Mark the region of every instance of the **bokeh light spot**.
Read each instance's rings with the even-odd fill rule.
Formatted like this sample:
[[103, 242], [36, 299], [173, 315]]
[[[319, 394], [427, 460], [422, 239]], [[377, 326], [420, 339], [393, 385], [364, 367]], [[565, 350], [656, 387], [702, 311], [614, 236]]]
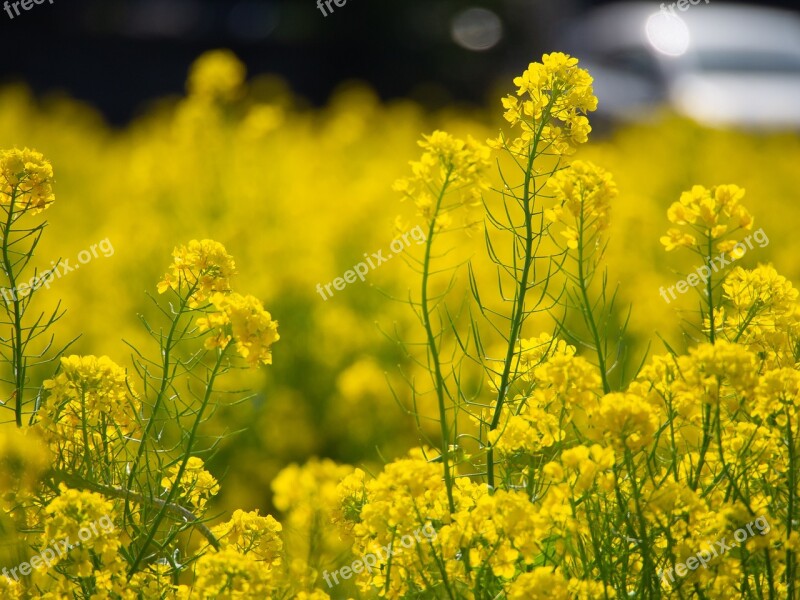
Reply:
[[679, 17], [665, 11], [661, 11], [650, 16], [646, 22], [645, 29], [648, 40], [653, 47], [659, 52], [666, 55], [676, 57], [686, 53], [690, 44], [690, 32], [685, 22]]
[[488, 9], [473, 7], [458, 13], [453, 19], [451, 25], [451, 32], [452, 38], [456, 43], [464, 48], [474, 51], [486, 51], [498, 44], [503, 35], [503, 27], [502, 22], [498, 15]]

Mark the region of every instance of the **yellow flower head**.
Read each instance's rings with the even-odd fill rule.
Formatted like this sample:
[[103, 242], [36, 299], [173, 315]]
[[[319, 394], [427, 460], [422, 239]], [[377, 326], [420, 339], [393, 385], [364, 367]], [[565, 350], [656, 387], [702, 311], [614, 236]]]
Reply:
[[[199, 509], [204, 509], [208, 500], [219, 492], [219, 486], [216, 479], [204, 469], [204, 463], [202, 459], [192, 456], [188, 460], [179, 484], [179, 497], [184, 498], [193, 506]], [[181, 464], [180, 462], [170, 467], [167, 477], [162, 478], [161, 485], [167, 491], [171, 490], [174, 485], [180, 471]]]
[[283, 544], [280, 534], [282, 527], [271, 515], [261, 517], [257, 511], [247, 512], [237, 509], [229, 521], [213, 528], [212, 532], [219, 541], [222, 547], [232, 546], [245, 555], [251, 555], [271, 565], [275, 566], [281, 564], [281, 552], [283, 548]]
[[252, 366], [272, 364], [271, 346], [280, 339], [278, 332], [278, 322], [273, 320], [269, 312], [265, 311], [260, 300], [251, 295], [215, 293], [211, 298], [211, 303], [217, 311], [197, 320], [197, 324], [201, 331], [218, 329], [217, 335], [207, 338], [206, 347], [210, 348], [219, 347], [224, 348], [233, 339], [240, 355]]
[[724, 330], [732, 339], [736, 338], [751, 351], [762, 353], [764, 357], [789, 365], [795, 365], [796, 341], [800, 335], [800, 306], [797, 302], [799, 294], [790, 281], [783, 277], [770, 265], [760, 265], [749, 271], [736, 266], [730, 273], [723, 284], [724, 298], [727, 303], [721, 321]]
[[533, 454], [550, 447], [565, 438], [565, 433], [560, 427], [558, 418], [539, 408], [528, 408], [523, 415], [511, 415], [502, 428], [495, 429], [488, 434], [488, 442], [502, 455], [513, 455], [521, 452]]
[[633, 451], [639, 450], [652, 442], [653, 437], [659, 426], [659, 419], [656, 409], [643, 398], [635, 394], [625, 393], [610, 393], [601, 399], [599, 409], [592, 414], [592, 419], [596, 434], [602, 432], [606, 439], [616, 448], [627, 448]]
[[231, 50], [213, 50], [205, 53], [195, 60], [190, 69], [187, 84], [188, 90], [191, 95], [207, 99], [229, 101], [234, 100], [241, 95], [247, 69]]
[[698, 248], [697, 235], [711, 241], [719, 252], [730, 252], [736, 244], [736, 240], [725, 240], [724, 237], [740, 229], [750, 230], [754, 222], [753, 218], [741, 202], [745, 194], [745, 190], [735, 185], [721, 185], [708, 189], [700, 185], [694, 185], [692, 189], [683, 193], [678, 202], [673, 203], [667, 211], [667, 215], [670, 222], [683, 228], [670, 228], [665, 236], [659, 238], [667, 251], [682, 247], [697, 248], [703, 252], [708, 252], [706, 247]]
[[281, 512], [304, 512], [310, 509], [321, 511], [325, 514], [329, 514], [338, 507], [339, 499], [338, 487], [340, 482], [354, 471], [352, 467], [345, 465], [340, 465], [329, 459], [312, 459], [302, 466], [294, 464], [283, 469], [273, 480], [271, 486], [274, 493], [273, 503]]
[[593, 94], [592, 78], [587, 71], [578, 67], [578, 60], [563, 53], [544, 54], [541, 63], [531, 63], [528, 68], [521, 76], [514, 79], [514, 83], [517, 87], [517, 97], [509, 95], [502, 100], [505, 110], [505, 119], [515, 128], [519, 130], [518, 137], [509, 141], [504, 136], [488, 142], [493, 148], [506, 148], [515, 155], [527, 157], [536, 143], [537, 151], [558, 154], [570, 154], [580, 144], [585, 143], [591, 130], [586, 114], [597, 109], [597, 99]]
[[490, 164], [490, 149], [469, 137], [465, 140], [460, 140], [445, 132], [437, 130], [430, 135], [425, 135], [418, 143], [423, 149], [423, 153], [419, 161], [411, 161], [412, 175], [407, 178], [398, 180], [394, 185], [394, 190], [402, 193], [404, 198], [410, 198], [416, 205], [421, 216], [430, 222], [436, 214], [438, 219], [448, 219], [449, 215], [441, 213], [455, 207], [442, 204], [439, 194], [446, 185], [448, 191], [458, 191], [470, 203], [474, 203], [480, 198], [481, 192], [489, 187], [484, 174]]
[[[285, 515], [282, 521], [287, 531], [292, 531], [294, 535], [287, 538], [287, 555], [292, 556], [307, 555], [316, 544], [316, 550], [324, 555], [332, 557], [345, 550], [347, 545], [342, 540], [338, 531], [332, 528], [320, 528], [320, 524], [336, 522], [341, 516], [339, 483], [353, 472], [353, 467], [346, 465], [340, 465], [328, 459], [312, 459], [302, 466], [293, 464], [285, 468], [272, 480], [271, 487], [274, 494], [273, 501], [274, 506]], [[290, 570], [301, 580], [307, 580], [309, 566], [305, 565], [290, 565]]]
[[560, 568], [544, 567], [536, 567], [532, 571], [522, 574], [510, 585], [507, 596], [509, 600], [599, 600], [608, 597], [601, 583], [574, 579], [565, 579]]
[[674, 395], [674, 406], [679, 413], [689, 415], [699, 413], [698, 408], [703, 402], [714, 405], [722, 404], [733, 410], [737, 410], [741, 398], [750, 397], [758, 379], [758, 369], [756, 357], [743, 346], [718, 339], [715, 344], [702, 344], [689, 350], [689, 356], [681, 356], [676, 359], [681, 376], [672, 383], [672, 391]]
[[12, 600], [20, 600], [25, 597], [25, 589], [21, 583], [9, 577], [5, 577], [0, 578], [0, 597]]
[[337, 492], [339, 497], [338, 504], [334, 513], [333, 518], [335, 523], [349, 534], [352, 534], [352, 525], [360, 520], [360, 512], [366, 500], [366, 473], [357, 467], [353, 472], [343, 478], [337, 487]]
[[21, 150], [15, 149], [0, 151], [0, 205], [7, 207], [11, 204], [11, 198], [14, 197], [14, 211], [36, 214], [48, 208], [55, 198], [52, 190], [53, 174], [52, 166], [40, 152], [26, 148]]
[[524, 378], [528, 379], [532, 378], [534, 369], [546, 361], [556, 356], [574, 356], [576, 351], [575, 347], [568, 344], [564, 340], [553, 337], [552, 334], [544, 333], [535, 338], [523, 339], [518, 342], [517, 347], [520, 365]]
[[798, 290], [771, 265], [759, 265], [756, 269], [748, 270], [738, 267], [733, 270], [726, 279], [723, 288], [725, 295], [736, 311], [744, 316], [759, 311], [768, 311], [778, 314], [783, 314], [793, 311], [798, 297]]
[[62, 484], [59, 489], [60, 495], [53, 499], [45, 508], [44, 530], [41, 537], [43, 547], [51, 544], [51, 540], [64, 540], [69, 539], [73, 547], [68, 553], [59, 555], [54, 561], [58, 563], [68, 562], [76, 569], [78, 574], [85, 577], [93, 573], [93, 567], [90, 551], [100, 556], [103, 562], [110, 563], [114, 561], [121, 544], [119, 537], [119, 529], [113, 524], [114, 512], [112, 503], [100, 495], [92, 492], [69, 489]]
[[120, 436], [130, 434], [138, 426], [132, 407], [131, 393], [125, 369], [116, 364], [107, 356], [71, 356], [61, 358], [61, 370], [54, 379], [46, 380], [43, 385], [48, 394], [39, 414], [40, 420], [38, 427], [45, 439], [60, 450], [74, 450], [80, 455], [87, 437], [91, 448], [101, 448], [106, 440], [121, 440]]
[[294, 600], [330, 600], [330, 596], [326, 593], [318, 589], [316, 589], [310, 592], [300, 591], [294, 598]]
[[594, 247], [602, 243], [602, 236], [608, 228], [611, 201], [617, 196], [617, 187], [610, 173], [592, 163], [583, 161], [575, 161], [567, 168], [560, 171], [548, 180], [547, 186], [557, 204], [554, 208], [546, 211], [546, 218], [551, 222], [559, 222], [566, 227], [560, 234], [567, 239], [567, 246], [571, 249], [577, 249], [582, 237], [584, 245], [591, 242]]
[[234, 261], [222, 244], [213, 240], [205, 239], [203, 240], [192, 240], [186, 245], [177, 247], [173, 252], [173, 262], [168, 271], [158, 284], [157, 288], [159, 293], [172, 289], [179, 293], [186, 291], [190, 292], [190, 306], [194, 307], [208, 298], [212, 293], [230, 291], [230, 278], [236, 274], [236, 269]]
[[276, 570], [268, 568], [254, 556], [246, 555], [229, 546], [217, 551], [211, 551], [200, 557], [195, 566], [195, 577], [191, 597], [200, 600], [246, 600], [254, 598], [271, 598], [278, 585]]

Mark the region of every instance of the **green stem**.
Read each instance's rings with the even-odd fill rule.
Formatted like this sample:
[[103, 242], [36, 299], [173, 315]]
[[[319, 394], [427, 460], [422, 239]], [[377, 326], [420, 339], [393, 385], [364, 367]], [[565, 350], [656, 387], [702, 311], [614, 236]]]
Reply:
[[147, 536], [130, 567], [128, 573], [129, 580], [135, 574], [156, 534], [161, 523], [169, 510], [168, 506], [172, 503], [179, 490], [180, 484], [190, 458], [195, 440], [206, 409], [210, 402], [214, 383], [221, 367], [225, 354], [231, 343], [231, 341], [220, 351], [216, 362], [211, 372], [204, 396], [188, 438], [187, 443], [179, 469], [171, 486], [167, 497], [152, 523]]
[[455, 513], [455, 505], [452, 490], [453, 484], [449, 458], [450, 435], [445, 404], [445, 389], [439, 354], [436, 340], [431, 323], [428, 293], [428, 284], [430, 276], [430, 266], [433, 240], [438, 216], [445, 193], [449, 184], [452, 167], [447, 172], [437, 200], [428, 231], [423, 265], [421, 297], [421, 307], [423, 324], [426, 334], [427, 342], [433, 366], [442, 440], [442, 459], [448, 503], [451, 513]]
[[606, 359], [602, 346], [599, 332], [588, 295], [588, 287], [587, 274], [584, 268], [584, 263], [585, 237], [584, 233], [585, 221], [585, 204], [582, 197], [581, 201], [582, 207], [580, 213], [580, 222], [578, 241], [578, 278], [579, 288], [584, 305], [584, 317], [589, 327], [593, 340], [598, 358], [598, 367], [600, 371], [603, 388], [605, 394], [610, 393], [611, 389], [607, 378]]
[[164, 508], [171, 513], [194, 526], [207, 540], [215, 549], [219, 549], [220, 545], [218, 539], [204, 523], [188, 509], [178, 504], [168, 502], [158, 498], [149, 499], [139, 493], [129, 490], [105, 485], [86, 480], [71, 474], [60, 472], [51, 472], [50, 477], [56, 482], [62, 482], [71, 488], [92, 491], [112, 498], [129, 499], [139, 503], [151, 502], [160, 508]]
[[709, 231], [708, 236], [707, 257], [709, 262], [707, 264], [709, 272], [708, 278], [706, 283], [707, 299], [709, 315], [709, 322], [710, 326], [709, 337], [709, 342], [713, 345], [715, 342], [715, 321], [713, 295], [713, 288], [711, 271], [712, 251], [713, 251], [711, 234]]
[[[642, 507], [641, 500], [641, 492], [636, 480], [636, 471], [632, 454], [629, 448], [625, 445], [625, 460], [627, 465], [639, 528], [637, 536], [641, 550], [643, 567], [643, 576], [640, 580], [643, 590], [647, 590], [649, 597], [653, 597], [660, 598], [661, 594], [660, 584], [656, 584], [654, 589], [652, 577], [656, 575], [652, 557], [650, 551], [650, 542], [647, 533], [647, 522]], [[625, 440], [623, 436], [622, 443], [624, 444]]]
[[139, 464], [146, 449], [147, 441], [156, 421], [155, 417], [162, 403], [170, 381], [169, 373], [171, 356], [175, 334], [180, 320], [196, 287], [195, 283], [181, 300], [177, 313], [172, 321], [162, 353], [163, 357], [162, 366], [161, 384], [152, 409], [150, 417], [146, 425], [135, 457], [131, 466], [126, 486], [128, 490], [132, 488], [133, 479], [136, 475]]
[[26, 370], [22, 342], [22, 309], [20, 300], [17, 295], [16, 280], [9, 254], [9, 240], [13, 219], [14, 209], [17, 193], [16, 185], [12, 191], [3, 233], [2, 252], [3, 266], [8, 279], [13, 303], [12, 367], [15, 381], [15, 420], [18, 427], [22, 427], [22, 413], [24, 397], [25, 374]]
[[[530, 147], [523, 185], [523, 196], [521, 204], [525, 220], [525, 249], [524, 262], [516, 293], [503, 372], [501, 376], [494, 413], [490, 425], [489, 432], [494, 431], [499, 425], [503, 407], [510, 383], [511, 367], [516, 349], [517, 341], [520, 334], [525, 317], [525, 302], [533, 259], [534, 231], [533, 233], [531, 205], [537, 194], [530, 189], [533, 176], [534, 161], [538, 153], [538, 147], [544, 127], [549, 121], [551, 109], [557, 95], [553, 93], [552, 97], [543, 114], [542, 120]], [[487, 452], [487, 483], [491, 494], [495, 486], [494, 467], [494, 455], [493, 446], [489, 445]]]

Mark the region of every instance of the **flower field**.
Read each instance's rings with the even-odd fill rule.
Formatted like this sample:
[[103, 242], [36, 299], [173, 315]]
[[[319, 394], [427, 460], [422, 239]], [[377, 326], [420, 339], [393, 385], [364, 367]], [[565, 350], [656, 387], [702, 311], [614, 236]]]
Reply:
[[311, 108], [274, 76], [249, 76], [234, 54], [222, 50], [203, 54], [189, 68], [184, 96], [161, 99], [124, 129], [113, 129], [86, 105], [61, 96], [35, 97], [23, 87], [0, 88], [0, 229], [2, 248], [0, 476], [1, 598], [289, 598], [606, 599], [620, 598], [793, 599], [800, 598], [800, 300], [800, 240], [790, 228], [800, 220], [800, 136], [708, 129], [666, 114], [657, 123], [631, 125], [596, 140], [590, 122], [597, 104], [590, 74], [564, 53], [547, 54], [508, 84], [508, 95], [483, 111], [452, 108], [431, 114], [410, 101], [382, 102], [364, 85], [344, 85], [323, 108]]

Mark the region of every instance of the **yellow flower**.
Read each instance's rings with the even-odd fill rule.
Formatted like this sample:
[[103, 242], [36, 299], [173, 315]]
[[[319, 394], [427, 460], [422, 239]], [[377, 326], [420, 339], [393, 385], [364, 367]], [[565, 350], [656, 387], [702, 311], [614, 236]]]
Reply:
[[547, 186], [557, 205], [544, 213], [550, 222], [559, 222], [567, 228], [561, 233], [567, 240], [567, 246], [571, 249], [577, 249], [581, 236], [585, 245], [592, 239], [592, 246], [602, 244], [602, 236], [608, 228], [609, 223], [610, 203], [617, 195], [617, 188], [610, 173], [592, 163], [581, 161], [575, 161], [568, 167], [558, 172], [548, 180]]
[[530, 572], [522, 574], [509, 586], [507, 596], [508, 600], [600, 600], [608, 597], [601, 583], [571, 579], [565, 579], [559, 567], [537, 567]]
[[418, 214], [428, 221], [432, 220], [438, 213], [438, 224], [440, 228], [445, 228], [449, 223], [450, 216], [442, 213], [455, 207], [440, 202], [438, 195], [446, 185], [446, 191], [458, 191], [468, 203], [475, 204], [480, 198], [481, 192], [489, 187], [484, 173], [490, 164], [490, 149], [469, 137], [465, 142], [445, 132], [437, 130], [430, 135], [425, 135], [418, 143], [423, 149], [423, 153], [419, 161], [411, 161], [412, 176], [395, 182], [393, 189], [414, 202], [418, 210]]
[[681, 356], [677, 359], [679, 370], [682, 376], [673, 383], [672, 388], [675, 398], [675, 407], [679, 412], [696, 413], [701, 402], [715, 405], [722, 403], [734, 411], [739, 406], [740, 398], [749, 396], [757, 383], [758, 368], [755, 356], [741, 345], [719, 340], [714, 344], [702, 344], [689, 350], [689, 356]]
[[246, 555], [231, 547], [226, 547], [218, 551], [211, 551], [200, 557], [195, 566], [195, 577], [191, 597], [206, 600], [246, 600], [275, 597], [271, 593], [278, 588], [277, 573], [272, 569], [268, 568], [254, 557]]
[[132, 433], [138, 425], [132, 403], [130, 387], [126, 371], [106, 356], [82, 356], [72, 355], [60, 358], [61, 370], [54, 379], [47, 380], [42, 384], [48, 394], [39, 413], [40, 422], [36, 425], [43, 437], [56, 449], [79, 456], [83, 454], [85, 439], [91, 448], [100, 451], [111, 439], [121, 443], [123, 437]]
[[215, 293], [211, 298], [211, 302], [217, 312], [196, 320], [201, 332], [219, 328], [217, 335], [209, 337], [206, 341], [206, 348], [224, 347], [233, 339], [240, 355], [252, 366], [272, 364], [271, 346], [280, 339], [277, 329], [278, 322], [272, 320], [270, 313], [264, 310], [260, 301], [253, 296], [234, 293], [229, 294]]
[[237, 509], [229, 521], [212, 528], [212, 532], [219, 541], [222, 547], [233, 547], [243, 554], [255, 556], [259, 560], [274, 566], [281, 564], [282, 560], [281, 555], [283, 544], [280, 534], [282, 527], [271, 515], [261, 517], [257, 511], [247, 512]]
[[542, 63], [531, 63], [521, 76], [514, 79], [514, 83], [518, 88], [517, 97], [507, 96], [502, 101], [506, 110], [504, 116], [513, 128], [519, 129], [518, 137], [508, 140], [502, 133], [499, 138], [488, 141], [491, 146], [498, 149], [505, 148], [513, 154], [526, 158], [537, 143], [537, 152], [557, 154], [570, 154], [578, 145], [587, 142], [591, 128], [585, 114], [597, 109], [597, 101], [592, 88], [592, 79], [587, 71], [578, 67], [578, 60], [562, 53], [543, 54]]
[[21, 150], [15, 149], [0, 151], [0, 205], [6, 207], [10, 206], [12, 194], [15, 198], [13, 210], [20, 213], [29, 212], [33, 215], [46, 210], [55, 199], [52, 188], [53, 176], [53, 170], [51, 165], [40, 152], [26, 148]]
[[551, 334], [544, 333], [535, 338], [523, 339], [518, 343], [517, 352], [519, 355], [520, 366], [523, 371], [523, 377], [529, 380], [532, 379], [535, 368], [546, 361], [551, 359], [556, 356], [574, 356], [576, 351], [575, 347], [567, 344], [564, 340], [553, 337]]
[[670, 228], [667, 232], [667, 235], [660, 238], [660, 241], [668, 252], [680, 247], [693, 247], [697, 245], [697, 240], [692, 234], [685, 233], [678, 229], [674, 228]]
[[488, 441], [502, 455], [512, 455], [519, 452], [534, 453], [550, 447], [565, 437], [565, 432], [560, 428], [558, 418], [538, 408], [528, 408], [524, 414], [511, 416], [502, 428], [496, 429], [489, 434]]
[[318, 589], [316, 589], [311, 592], [307, 592], [301, 591], [295, 596], [293, 600], [329, 600], [330, 596], [326, 593]]
[[157, 290], [160, 294], [172, 289], [179, 293], [185, 290], [190, 292], [189, 306], [195, 307], [206, 299], [214, 292], [230, 292], [230, 278], [236, 274], [236, 267], [233, 259], [227, 252], [224, 246], [218, 242], [207, 239], [202, 240], [191, 240], [187, 245], [176, 247], [173, 253], [173, 261], [168, 272], [158, 284]]
[[798, 298], [798, 291], [785, 277], [780, 275], [772, 265], [759, 265], [756, 269], [746, 270], [738, 267], [731, 272], [723, 285], [725, 296], [737, 311], [743, 314], [749, 314], [759, 309], [772, 311], [778, 313], [787, 313], [793, 309]]
[[68, 540], [73, 547], [55, 558], [54, 564], [68, 563], [81, 576], [86, 577], [94, 571], [91, 552], [107, 563], [115, 562], [121, 543], [119, 537], [119, 529], [114, 526], [114, 511], [112, 503], [97, 493], [69, 489], [62, 484], [59, 489], [59, 494], [45, 508], [44, 530], [41, 535], [42, 547], [50, 546], [52, 540]]
[[599, 408], [591, 414], [595, 438], [601, 433], [616, 448], [627, 448], [633, 451], [639, 450], [650, 444], [653, 440], [653, 436], [659, 427], [659, 417], [654, 407], [649, 404], [645, 399], [635, 394], [627, 393], [610, 393], [601, 398]]
[[[679, 201], [672, 204], [667, 211], [668, 220], [675, 225], [688, 226], [692, 233], [676, 228], [669, 229], [666, 236], [659, 238], [667, 251], [683, 246], [693, 248], [698, 246], [695, 234], [700, 234], [715, 244], [718, 252], [730, 252], [736, 244], [736, 240], [721, 240], [725, 234], [734, 232], [739, 229], [751, 230], [754, 221], [749, 212], [741, 203], [746, 191], [734, 184], [718, 186], [708, 189], [700, 185], [693, 186], [691, 190], [683, 192]], [[697, 248], [707, 253], [707, 247]]]
[[574, 347], [567, 346], [571, 352], [561, 353], [556, 353], [534, 369], [534, 379], [539, 387], [535, 390], [536, 404], [543, 407], [547, 407], [554, 402], [558, 407], [576, 408], [588, 408], [594, 404], [601, 386], [600, 374], [597, 368], [584, 358], [580, 356], [574, 356]]
[[[176, 498], [184, 498], [193, 506], [201, 510], [205, 508], [208, 500], [219, 492], [219, 486], [216, 479], [204, 469], [204, 463], [202, 459], [192, 456], [188, 460], [179, 485], [179, 492]], [[161, 485], [167, 491], [171, 490], [174, 485], [179, 473], [181, 465], [179, 461], [168, 470], [168, 475], [162, 478]]]
[[234, 100], [241, 95], [246, 73], [245, 67], [230, 50], [214, 50], [204, 53], [191, 65], [187, 83], [188, 90], [191, 95], [214, 100], [218, 99], [226, 101]]
[[10, 577], [4, 576], [0, 578], [0, 597], [12, 600], [21, 600], [24, 598], [25, 590], [20, 582], [13, 579]]
[[313, 459], [301, 466], [294, 464], [283, 469], [271, 482], [274, 506], [286, 516], [282, 519], [285, 530], [294, 533], [286, 538], [287, 556], [304, 557], [290, 562], [288, 566], [293, 577], [303, 584], [310, 585], [320, 577], [314, 566], [330, 561], [338, 561], [347, 550], [351, 542], [343, 540], [338, 530], [324, 525], [336, 522], [342, 514], [339, 504], [340, 497], [338, 485], [354, 471], [352, 466], [340, 465], [328, 459], [321, 460]]
[[736, 338], [751, 351], [761, 353], [776, 367], [778, 363], [794, 367], [796, 341], [800, 335], [800, 306], [798, 302], [798, 290], [770, 265], [759, 265], [756, 269], [746, 270], [738, 267], [732, 270], [723, 284], [724, 298], [728, 305], [724, 311], [723, 330], [730, 339]]
[[561, 464], [554, 462], [548, 464], [545, 468], [546, 475], [552, 480], [558, 482], [565, 481], [576, 496], [580, 496], [591, 489], [599, 476], [613, 477], [610, 472], [615, 463], [614, 449], [596, 444], [590, 447], [578, 446], [564, 451], [560, 458]]
[[770, 370], [761, 377], [755, 396], [755, 407], [752, 414], [759, 416], [766, 422], [772, 417], [776, 416], [776, 424], [782, 428], [786, 426], [788, 417], [795, 424], [797, 420], [797, 415], [800, 410], [800, 372], [793, 368], [786, 368]]

